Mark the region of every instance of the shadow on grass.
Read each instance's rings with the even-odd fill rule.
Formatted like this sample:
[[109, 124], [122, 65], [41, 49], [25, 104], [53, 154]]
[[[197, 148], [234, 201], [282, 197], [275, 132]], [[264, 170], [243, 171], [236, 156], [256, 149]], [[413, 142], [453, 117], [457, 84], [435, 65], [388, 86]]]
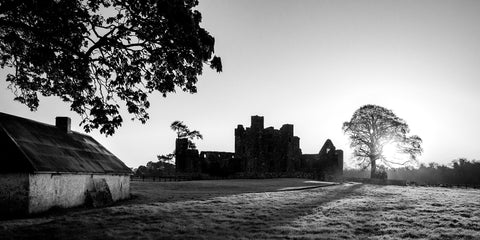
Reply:
[[[294, 220], [310, 214], [320, 206], [329, 202], [344, 198], [353, 193], [362, 185], [345, 185], [341, 186], [295, 192], [237, 193], [238, 189], [229, 191], [205, 191], [192, 197], [187, 202], [177, 198], [164, 202], [159, 201], [147, 204], [135, 204], [135, 198], [123, 204], [108, 208], [87, 210], [69, 213], [62, 216], [55, 216], [38, 221], [14, 223], [7, 226], [2, 226], [0, 221], [0, 235], [4, 239], [103, 239], [160, 238], [175, 239], [196, 238], [217, 239], [246, 237], [251, 238], [266, 238], [278, 235], [283, 236], [288, 235], [290, 230], [278, 228], [287, 225], [291, 225]], [[301, 198], [302, 193], [306, 198]]]

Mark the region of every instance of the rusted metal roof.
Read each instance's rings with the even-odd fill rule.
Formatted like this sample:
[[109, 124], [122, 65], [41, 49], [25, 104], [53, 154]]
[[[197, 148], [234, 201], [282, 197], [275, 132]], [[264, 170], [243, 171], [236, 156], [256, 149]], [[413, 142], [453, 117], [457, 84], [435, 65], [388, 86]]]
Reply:
[[0, 172], [58, 172], [91, 173], [131, 174], [131, 170], [120, 160], [99, 143], [90, 136], [76, 132], [67, 133], [62, 131], [55, 126], [3, 113], [0, 112], [0, 143], [3, 149], [0, 154]]

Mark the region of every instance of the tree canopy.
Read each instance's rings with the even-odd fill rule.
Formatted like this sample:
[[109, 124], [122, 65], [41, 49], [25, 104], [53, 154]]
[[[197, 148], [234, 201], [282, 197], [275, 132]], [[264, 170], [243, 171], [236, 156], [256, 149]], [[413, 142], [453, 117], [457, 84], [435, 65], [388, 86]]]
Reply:
[[[417, 156], [422, 153], [421, 142], [421, 138], [415, 135], [408, 136], [410, 131], [409, 127], [405, 121], [394, 114], [391, 110], [375, 105], [365, 105], [355, 111], [350, 121], [343, 123], [343, 131], [349, 136], [353, 150], [353, 154], [357, 159], [362, 167], [371, 167], [371, 177], [376, 178], [377, 161], [379, 161], [387, 166], [396, 165], [394, 164], [404, 165], [417, 162]], [[385, 152], [386, 146], [393, 146], [398, 154], [406, 154], [408, 158], [401, 163], [389, 158]]]
[[39, 105], [38, 95], [59, 97], [70, 104], [71, 110], [81, 115], [85, 131], [100, 128], [100, 132], [111, 136], [123, 121], [119, 111], [120, 102], [124, 103], [128, 112], [143, 123], [150, 117], [146, 111], [150, 106], [148, 95], [156, 90], [165, 96], [178, 88], [186, 92], [196, 93], [197, 75], [201, 74], [205, 63], [219, 72], [223, 69], [220, 58], [214, 55], [214, 39], [204, 28], [200, 27], [201, 15], [195, 8], [198, 4], [198, 0], [45, 0], [41, 1], [29, 0], [22, 1], [4, 0], [0, 2], [0, 66], [14, 68], [14, 73], [8, 75], [6, 79], [16, 96], [15, 100], [24, 104], [34, 111]]

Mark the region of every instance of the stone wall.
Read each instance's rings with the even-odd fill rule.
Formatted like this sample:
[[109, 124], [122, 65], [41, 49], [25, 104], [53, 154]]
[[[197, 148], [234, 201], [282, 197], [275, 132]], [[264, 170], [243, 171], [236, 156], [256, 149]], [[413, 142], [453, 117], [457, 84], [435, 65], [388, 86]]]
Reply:
[[176, 171], [180, 173], [195, 173], [200, 171], [200, 167], [199, 156], [198, 150], [194, 149], [188, 149], [188, 138], [177, 138], [175, 148], [175, 163]]
[[337, 150], [330, 139], [327, 139], [318, 154], [302, 154], [302, 165], [301, 170], [307, 172], [315, 172], [325, 177], [330, 176], [338, 176], [343, 174], [343, 150]]
[[237, 159], [234, 158], [234, 153], [230, 152], [208, 151], [202, 151], [200, 154], [201, 172], [208, 174], [211, 176], [222, 177], [226, 177], [230, 175], [241, 170], [241, 162]]

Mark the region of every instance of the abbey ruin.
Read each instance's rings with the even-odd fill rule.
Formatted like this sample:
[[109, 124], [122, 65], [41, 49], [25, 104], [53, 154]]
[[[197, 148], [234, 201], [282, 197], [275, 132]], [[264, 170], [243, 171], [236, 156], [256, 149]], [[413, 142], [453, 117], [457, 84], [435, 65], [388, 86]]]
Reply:
[[235, 130], [235, 153], [227, 152], [205, 151], [200, 152], [195, 149], [189, 149], [187, 139], [183, 138], [176, 139], [176, 148], [175, 152], [176, 158], [176, 171], [180, 173], [195, 173], [208, 174], [214, 176], [271, 176], [275, 177], [300, 176], [313, 176], [316, 178], [324, 178], [328, 176], [332, 176], [341, 175], [343, 171], [343, 151], [336, 149], [332, 142], [328, 138], [318, 153], [314, 154], [302, 154], [300, 147], [300, 138], [294, 135], [294, 126], [291, 124], [285, 124], [279, 129], [275, 129], [271, 127], [264, 128], [264, 120], [263, 116], [252, 116], [250, 128], [239, 124]]

